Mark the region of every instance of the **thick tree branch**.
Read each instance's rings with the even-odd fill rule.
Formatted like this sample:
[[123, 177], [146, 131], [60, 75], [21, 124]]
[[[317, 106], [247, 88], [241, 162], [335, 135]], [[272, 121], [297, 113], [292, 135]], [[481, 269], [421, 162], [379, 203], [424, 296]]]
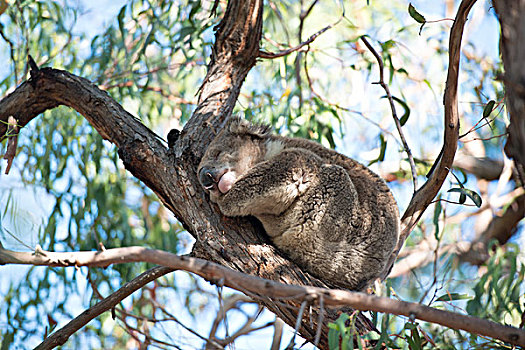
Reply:
[[469, 13], [476, 0], [463, 0], [460, 5], [453, 25], [451, 29], [449, 41], [449, 63], [446, 86], [444, 96], [444, 141], [440, 158], [436, 159], [437, 165], [427, 181], [413, 196], [402, 218], [400, 239], [396, 248], [392, 254], [388, 265], [383, 274], [383, 278], [386, 278], [404, 242], [436, 195], [439, 191], [448, 174], [453, 162], [456, 151], [459, 133], [458, 95], [457, 97], [459, 68], [463, 30]]
[[[258, 57], [262, 25], [262, 0], [239, 1], [231, 0], [216, 33], [216, 39], [207, 75], [201, 87], [198, 105], [194, 114], [177, 137], [173, 139], [173, 147], [168, 150], [156, 135], [126, 111], [106, 93], [88, 81], [67, 72], [49, 68], [32, 67], [31, 79], [20, 86], [11, 94], [0, 101], [0, 121], [7, 121], [8, 115], [13, 115], [21, 127], [46, 110], [62, 105], [69, 106], [83, 115], [102, 137], [115, 144], [127, 170], [153, 190], [164, 204], [197, 240], [192, 255], [207, 259], [239, 271], [286, 283], [325, 286], [323, 282], [311, 276], [280, 255], [272, 245], [268, 243], [261, 226], [246, 218], [226, 218], [220, 214], [218, 208], [210, 203], [196, 176], [196, 168], [206, 147], [234, 108], [242, 83]], [[269, 301], [262, 301], [264, 305], [293, 327], [297, 317], [297, 310]], [[317, 329], [316, 322], [308, 322], [310, 315], [306, 316], [300, 330], [302, 336], [313, 342]], [[5, 137], [5, 125], [0, 122], [0, 139]], [[313, 319], [318, 321], [317, 310], [313, 310]], [[322, 339], [320, 346], [327, 346], [326, 340]], [[325, 320], [332, 320], [328, 314]]]
[[[113, 248], [100, 252], [86, 252], [64, 253], [47, 252], [41, 250], [33, 253], [29, 252], [13, 252], [0, 248], [0, 264], [10, 263], [55, 266], [107, 266], [113, 263], [121, 263], [142, 261], [165, 266], [170, 269], [161, 270], [162, 274], [175, 270], [183, 270], [194, 273], [215, 284], [226, 286], [257, 297], [288, 300], [292, 299], [302, 303], [317, 304], [322, 299], [325, 306], [348, 306], [360, 310], [369, 310], [400, 315], [442, 325], [454, 329], [458, 329], [504, 341], [514, 345], [525, 346], [525, 330], [503, 325], [487, 320], [429, 307], [424, 305], [369, 295], [363, 293], [304, 286], [289, 285], [268, 280], [239, 272], [205, 260], [172, 254], [164, 251], [149, 249], [142, 247]], [[77, 318], [69, 323], [80, 322], [86, 323], [104, 311], [102, 306], [92, 318], [90, 310], [81, 315], [81, 321]], [[119, 298], [123, 299], [122, 295], [128, 295], [132, 292], [128, 289], [119, 297], [114, 297], [111, 303], [105, 299], [95, 306], [103, 303], [107, 310], [114, 306]], [[55, 345], [62, 345], [68, 338], [64, 336], [57, 340], [53, 340]], [[73, 329], [68, 323], [64, 328]], [[63, 334], [73, 334], [64, 331]]]
[[[152, 189], [197, 240], [193, 254], [210, 260], [239, 271], [290, 284], [302, 284], [324, 286], [323, 282], [310, 276], [282, 257], [268, 244], [261, 228], [248, 219], [235, 219], [222, 217], [216, 206], [210, 204], [196, 177], [196, 168], [206, 146], [231, 113], [237, 99], [242, 83], [258, 57], [262, 23], [262, 0], [241, 1], [231, 0], [216, 33], [216, 39], [207, 75], [203, 83], [196, 111], [174, 143], [174, 147], [168, 150], [152, 132], [105, 93], [86, 80], [63, 71], [45, 68], [32, 67], [32, 77], [0, 102], [0, 120], [5, 122], [10, 114], [17, 119], [18, 125], [23, 126], [44, 111], [64, 104], [80, 112], [101, 135], [119, 148], [119, 154], [128, 170]], [[445, 139], [442, 157], [435, 171], [427, 182], [414, 196], [403, 218], [403, 230], [399, 246], [392, 256], [390, 266], [383, 272], [385, 278], [403, 242], [439, 190], [448, 173], [456, 148], [459, 124], [457, 114], [457, 78], [459, 67], [459, 52], [463, 27], [468, 13], [475, 0], [465, 0], [461, 3], [450, 37], [450, 53], [449, 70], [445, 95]], [[291, 309], [265, 300], [264, 304], [292, 327], [297, 317], [297, 309]], [[302, 322], [300, 333], [306, 338], [313, 342], [318, 328], [315, 322]], [[5, 125], [0, 122], [0, 140], [5, 138]], [[319, 320], [314, 309], [313, 320]], [[328, 314], [326, 320], [331, 320]]]
[[475, 157], [460, 149], [456, 155], [455, 160], [454, 158], [453, 166], [461, 169], [475, 176], [479, 179], [482, 179], [490, 181], [497, 180], [500, 176], [503, 170], [503, 161], [499, 161], [494, 159], [483, 157]]

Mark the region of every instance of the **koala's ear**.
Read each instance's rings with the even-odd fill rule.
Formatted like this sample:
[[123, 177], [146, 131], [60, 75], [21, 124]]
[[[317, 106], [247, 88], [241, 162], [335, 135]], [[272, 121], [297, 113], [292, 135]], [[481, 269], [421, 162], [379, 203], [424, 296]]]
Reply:
[[253, 124], [246, 120], [236, 117], [231, 120], [228, 129], [231, 133], [236, 134], [240, 134], [249, 135], [261, 138], [268, 136], [271, 132], [270, 126], [263, 124]]

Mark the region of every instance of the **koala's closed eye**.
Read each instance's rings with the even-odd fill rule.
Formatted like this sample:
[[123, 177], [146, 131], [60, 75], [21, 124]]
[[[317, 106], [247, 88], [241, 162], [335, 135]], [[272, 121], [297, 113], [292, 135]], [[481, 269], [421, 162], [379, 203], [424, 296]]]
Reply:
[[259, 219], [275, 245], [301, 267], [316, 276], [335, 285], [361, 291], [381, 274], [398, 240], [399, 228], [399, 216], [396, 203], [384, 181], [367, 168], [355, 161], [308, 140], [288, 138], [270, 134], [268, 126], [254, 125], [238, 118], [232, 120], [212, 141], [199, 166], [199, 178], [202, 185], [210, 191], [210, 200], [217, 203], [222, 213], [227, 216], [254, 216]]

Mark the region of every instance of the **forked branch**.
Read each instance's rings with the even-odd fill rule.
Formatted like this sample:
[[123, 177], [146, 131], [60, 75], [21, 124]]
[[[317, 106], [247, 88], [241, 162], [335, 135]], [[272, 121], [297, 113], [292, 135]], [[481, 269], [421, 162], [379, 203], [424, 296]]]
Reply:
[[382, 277], [386, 278], [394, 263], [398, 254], [406, 239], [441, 188], [448, 174], [449, 170], [452, 166], [457, 147], [459, 132], [458, 92], [458, 80], [462, 37], [465, 24], [469, 13], [476, 0], [463, 0], [460, 5], [453, 25], [451, 29], [449, 40], [449, 62], [446, 85], [444, 95], [444, 140], [442, 148], [441, 157], [436, 160], [435, 170], [431, 173], [430, 177], [427, 181], [419, 190], [415, 192], [409, 204], [402, 217], [400, 238], [396, 248], [392, 254], [389, 263], [385, 269]]

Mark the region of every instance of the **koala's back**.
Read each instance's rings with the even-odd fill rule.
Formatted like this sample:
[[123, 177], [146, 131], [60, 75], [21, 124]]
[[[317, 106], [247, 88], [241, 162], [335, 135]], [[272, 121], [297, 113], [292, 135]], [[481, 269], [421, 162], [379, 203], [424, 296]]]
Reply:
[[[288, 149], [303, 149], [316, 155], [320, 164], [318, 181], [283, 213], [277, 216], [267, 215], [257, 215], [267, 230], [281, 231], [279, 235], [270, 234], [275, 245], [286, 253], [295, 261], [314, 274], [338, 285], [355, 290], [360, 290], [368, 286], [380, 274], [397, 242], [399, 231], [399, 215], [396, 203], [387, 185], [381, 178], [366, 167], [356, 161], [309, 140], [271, 136], [267, 143], [282, 144], [282, 153]], [[275, 151], [273, 157], [281, 157], [280, 152]], [[272, 228], [276, 224], [280, 227]]]

